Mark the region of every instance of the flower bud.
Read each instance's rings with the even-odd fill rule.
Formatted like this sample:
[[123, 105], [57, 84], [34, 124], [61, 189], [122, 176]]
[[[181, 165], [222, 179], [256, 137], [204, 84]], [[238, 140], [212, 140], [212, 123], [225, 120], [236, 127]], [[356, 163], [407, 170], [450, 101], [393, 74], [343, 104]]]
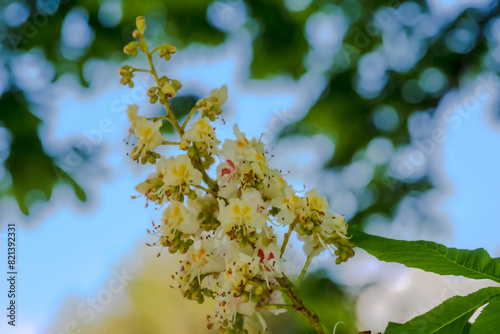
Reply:
[[129, 73], [129, 72], [131, 68], [130, 66], [126, 65], [125, 65], [121, 67], [120, 66], [119, 73], [122, 77], [123, 76]]
[[136, 25], [138, 30], [142, 33], [146, 28], [146, 24], [144, 16], [140, 16], [136, 18]]
[[149, 101], [150, 101], [151, 104], [153, 104], [157, 102], [158, 98], [158, 97], [159, 96], [155, 95], [151, 97]]
[[180, 82], [174, 79], [170, 81], [172, 82], [171, 83], [174, 88], [176, 91], [180, 89], [182, 86]]
[[176, 94], [176, 92], [174, 88], [170, 83], [166, 82], [160, 88], [163, 94], [164, 94], [168, 97], [174, 97]]
[[249, 293], [253, 292], [255, 285], [252, 281], [248, 281], [245, 286], [244, 288], [244, 292], [245, 291]]
[[191, 190], [188, 195], [188, 198], [192, 200], [195, 200], [197, 197], [197, 195], [195, 191], [193, 190]]
[[147, 95], [150, 97], [154, 97], [152, 96], [156, 95], [157, 87], [150, 87], [147, 92]]
[[254, 294], [258, 296], [262, 295], [263, 291], [264, 293], [265, 287], [262, 285], [257, 285], [254, 290]]
[[137, 29], [133, 31], [132, 36], [135, 38], [140, 38], [141, 36], [141, 34]]
[[166, 49], [169, 54], [174, 54], [176, 51], [176, 47], [172, 45], [168, 44], [165, 44]]
[[123, 48], [124, 53], [128, 54], [132, 54], [133, 52], [137, 50], [137, 42], [133, 42], [135, 41], [129, 43]]
[[313, 230], [314, 226], [314, 223], [311, 221], [306, 222], [308, 223], [303, 224], [304, 229], [308, 231], [309, 231]]
[[260, 302], [260, 296], [258, 296], [254, 294], [255, 295], [250, 296], [252, 297], [250, 298], [253, 303], [257, 303]]
[[250, 297], [248, 293], [247, 292], [243, 292], [240, 296], [241, 300], [244, 302], [248, 302], [250, 298], [248, 297]]

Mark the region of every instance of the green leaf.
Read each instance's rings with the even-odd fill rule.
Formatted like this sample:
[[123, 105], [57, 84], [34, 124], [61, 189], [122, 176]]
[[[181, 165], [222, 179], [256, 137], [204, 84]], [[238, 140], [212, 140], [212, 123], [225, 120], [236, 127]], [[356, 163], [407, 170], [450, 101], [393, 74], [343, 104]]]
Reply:
[[401, 326], [387, 330], [384, 334], [396, 334], [400, 333], [411, 334], [423, 333], [430, 334], [436, 333], [443, 334], [449, 334], [462, 333], [466, 329], [469, 318], [477, 309], [492, 299], [500, 295], [500, 287], [490, 287], [479, 290], [466, 296], [455, 296], [445, 301], [430, 311], [412, 319]]
[[472, 334], [481, 334], [496, 333], [500, 333], [500, 296], [492, 299], [486, 307], [482, 311], [478, 317], [472, 325], [470, 332]]
[[459, 275], [474, 279], [490, 279], [500, 283], [500, 263], [494, 259], [482, 248], [471, 250], [448, 248], [445, 246], [434, 242], [424, 241], [412, 241], [396, 240], [367, 234], [354, 228], [348, 229], [352, 236], [351, 241], [358, 247], [362, 248], [381, 261], [401, 263], [408, 267], [420, 269], [442, 275]]
[[399, 327], [403, 325], [403, 324], [391, 322], [389, 322], [385, 330], [386, 331], [399, 328]]
[[469, 323], [466, 323], [462, 331], [462, 334], [469, 334], [471, 329], [471, 323], [467, 322]]

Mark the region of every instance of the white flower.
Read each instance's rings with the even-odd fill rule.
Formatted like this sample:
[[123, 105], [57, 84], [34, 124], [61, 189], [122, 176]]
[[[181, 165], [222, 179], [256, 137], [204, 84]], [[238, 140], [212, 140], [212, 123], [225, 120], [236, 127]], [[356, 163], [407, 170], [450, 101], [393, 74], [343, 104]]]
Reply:
[[260, 195], [257, 191], [249, 191], [245, 190], [241, 199], [235, 198], [230, 198], [228, 206], [221, 205], [219, 216], [218, 218], [225, 233], [227, 233], [234, 229], [239, 229], [240, 225], [244, 227], [246, 232], [250, 232], [266, 227], [265, 208], [263, 205]]
[[209, 97], [199, 100], [196, 104], [194, 108], [198, 110], [202, 113], [202, 117], [208, 117], [212, 121], [214, 121], [216, 116], [220, 115], [222, 111], [221, 106], [226, 102], [227, 98], [227, 86], [223, 85], [220, 89], [213, 89], [211, 92]]
[[[222, 278], [225, 270], [225, 262], [224, 257], [218, 255], [219, 250], [218, 249], [217, 240], [202, 240], [197, 242], [192, 246], [191, 246], [185, 255], [185, 257], [180, 263], [180, 267], [177, 273], [179, 275], [178, 279], [181, 285], [184, 284], [189, 284], [192, 280], [196, 278], [200, 281], [200, 276], [209, 273], [221, 273]], [[213, 277], [203, 284], [205, 285], [210, 285], [214, 289], [214, 285], [221, 284], [216, 282], [221, 280], [215, 280], [215, 282], [210, 281], [215, 279]], [[207, 280], [207, 277], [202, 280]]]
[[236, 140], [225, 140], [221, 153], [227, 160], [232, 160], [236, 162], [241, 162], [245, 161], [252, 162], [258, 162], [262, 164], [262, 166], [266, 166], [266, 160], [264, 154], [264, 146], [262, 142], [258, 141], [254, 138], [248, 140], [245, 136], [245, 134], [240, 131], [236, 123], [233, 128], [234, 133], [236, 137]]
[[275, 241], [275, 240], [266, 245], [261, 241], [265, 238], [260, 238], [256, 243], [255, 253], [254, 251], [253, 257], [259, 259], [258, 264], [259, 269], [258, 274], [267, 282], [269, 288], [269, 278], [282, 277], [283, 270], [281, 266], [280, 251]]
[[256, 312], [255, 307], [255, 303], [248, 301], [245, 302], [241, 297], [235, 297], [230, 294], [226, 294], [225, 296], [219, 296], [217, 300], [218, 302], [214, 310], [213, 316], [208, 316], [208, 329], [216, 329], [232, 327], [235, 324], [238, 313], [247, 317], [252, 315]]
[[272, 199], [284, 196], [284, 194], [287, 184], [279, 170], [269, 168], [266, 172], [264, 178], [262, 182], [263, 183], [262, 194], [266, 199]]
[[160, 131], [163, 122], [160, 120], [152, 122], [147, 120], [145, 117], [137, 116], [138, 109], [138, 105], [128, 105], [127, 113], [132, 124], [130, 130], [130, 132], [135, 134], [137, 138], [137, 143], [131, 151], [130, 155], [133, 160], [137, 160], [140, 158], [147, 159], [149, 154], [155, 150], [159, 146], [163, 143], [163, 136]]
[[241, 183], [240, 178], [240, 172], [239, 163], [235, 164], [232, 160], [227, 160], [227, 162], [219, 164], [217, 167], [217, 178], [220, 189], [219, 190], [219, 196], [226, 198], [236, 197], [239, 187]]
[[197, 212], [196, 212], [190, 208], [186, 207], [183, 203], [175, 201], [171, 201], [171, 204], [164, 210], [162, 219], [163, 223], [161, 227], [163, 234], [167, 240], [172, 240], [178, 230], [184, 234], [194, 234], [199, 230], [200, 226], [197, 220]]
[[210, 154], [217, 153], [218, 149], [218, 144], [220, 143], [216, 137], [215, 132], [213, 128], [210, 123], [209, 118], [203, 117], [194, 123], [188, 131], [182, 136], [182, 140], [181, 147], [186, 147], [190, 141], [191, 142], [200, 143], [206, 146], [206, 148]]
[[223, 85], [218, 89], [216, 88], [211, 91], [209, 97], [213, 102], [215, 104], [219, 106], [222, 106], [227, 100], [227, 85]]
[[166, 186], [177, 186], [196, 185], [200, 185], [202, 181], [202, 176], [201, 172], [194, 168], [189, 157], [186, 155], [180, 155], [176, 157], [171, 157], [165, 161], [162, 169], [163, 177], [163, 181]]
[[300, 205], [300, 197], [296, 196], [295, 192], [291, 186], [287, 186], [284, 191], [284, 195], [280, 197], [276, 197], [271, 200], [271, 206], [281, 209], [276, 216], [276, 222], [281, 225], [287, 225], [291, 224], [296, 217], [295, 211], [296, 212]]

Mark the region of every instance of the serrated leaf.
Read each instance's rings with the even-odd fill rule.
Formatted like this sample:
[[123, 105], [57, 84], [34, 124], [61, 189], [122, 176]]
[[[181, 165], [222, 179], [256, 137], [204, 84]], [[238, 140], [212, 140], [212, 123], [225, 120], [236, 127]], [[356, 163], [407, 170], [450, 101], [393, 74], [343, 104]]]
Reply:
[[500, 283], [500, 263], [489, 255], [486, 250], [481, 248], [473, 250], [450, 248], [434, 242], [426, 241], [408, 241], [391, 239], [367, 234], [359, 230], [353, 228], [349, 230], [353, 235], [351, 241], [358, 247], [362, 248], [381, 261], [401, 263], [408, 267], [415, 268], [441, 275], [458, 275], [474, 279], [490, 279]]
[[410, 334], [424, 333], [429, 334], [450, 334], [461, 333], [466, 329], [469, 318], [477, 309], [492, 299], [500, 295], [500, 287], [490, 287], [479, 290], [466, 296], [455, 296], [446, 300], [438, 306], [427, 312], [410, 320], [401, 326], [386, 331], [385, 334], [397, 334], [401, 333]]
[[491, 300], [487, 306], [483, 309], [478, 317], [472, 325], [470, 332], [472, 334], [479, 334], [500, 333], [500, 297], [496, 297]]

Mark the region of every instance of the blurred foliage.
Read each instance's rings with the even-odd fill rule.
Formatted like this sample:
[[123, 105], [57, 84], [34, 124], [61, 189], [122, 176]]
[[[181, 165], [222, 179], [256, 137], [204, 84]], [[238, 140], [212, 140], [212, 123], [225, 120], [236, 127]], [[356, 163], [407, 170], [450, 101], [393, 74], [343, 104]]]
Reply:
[[[321, 38], [321, 31], [310, 37], [310, 28], [318, 18], [318, 14], [343, 16], [346, 30], [340, 49], [330, 56], [332, 61], [321, 70], [328, 82], [320, 98], [303, 119], [286, 127], [282, 132], [282, 136], [297, 134], [310, 135], [320, 133], [325, 134], [335, 142], [335, 152], [326, 168], [339, 172], [358, 159], [372, 140], [378, 137], [388, 138], [397, 149], [412, 142], [406, 125], [409, 117], [416, 111], [432, 113], [441, 97], [452, 88], [457, 87], [462, 77], [477, 74], [484, 70], [498, 72], [499, 66], [491, 52], [496, 45], [486, 38], [487, 30], [500, 11], [497, 6], [485, 12], [469, 8], [450, 22], [441, 22], [429, 12], [426, 1], [375, 2], [356, 0], [338, 1], [316, 0], [311, 1], [247, 0], [243, 5], [248, 17], [241, 29], [247, 29], [253, 37], [253, 58], [251, 64], [251, 75], [256, 78], [267, 78], [277, 74], [287, 74], [298, 80], [316, 61], [318, 46], [310, 39]], [[152, 30], [148, 30], [153, 40], [165, 40], [175, 44], [181, 49], [194, 42], [215, 45], [220, 43], [234, 31], [215, 28], [213, 20], [222, 19], [243, 2], [234, 0], [210, 1], [172, 1], [144, 0], [139, 2], [102, 0], [46, 1], [27, 0], [30, 11], [28, 19], [20, 26], [8, 26], [5, 21], [0, 22], [3, 39], [1, 53], [2, 62], [9, 64], [9, 60], [34, 48], [42, 50], [47, 60], [55, 66], [55, 80], [63, 74], [72, 73], [78, 76], [83, 86], [88, 86], [82, 71], [87, 61], [96, 58], [122, 60], [126, 58], [119, 52], [129, 40], [136, 16], [144, 13]], [[12, 137], [9, 160], [4, 164], [13, 182], [0, 196], [15, 196], [22, 211], [27, 214], [30, 204], [26, 195], [32, 190], [41, 190], [48, 201], [52, 189], [60, 180], [71, 183], [79, 199], [86, 199], [83, 191], [68, 174], [76, 174], [78, 170], [65, 171], [44, 167], [38, 168], [36, 181], [31, 168], [24, 167], [30, 158], [40, 166], [57, 165], [59, 157], [48, 154], [40, 143], [37, 131], [39, 125], [30, 114], [31, 103], [28, 98], [10, 102], [13, 94], [22, 95], [10, 68], [6, 66], [8, 73], [8, 88], [2, 99], [2, 119], [0, 125], [8, 130]], [[360, 209], [352, 220], [352, 224], [361, 225], [371, 213], [381, 213], [392, 216], [402, 198], [410, 194], [415, 196], [433, 187], [427, 175], [411, 180], [395, 177], [387, 172], [387, 165], [379, 165], [368, 187], [375, 198], [369, 205]], [[380, 91], [364, 92], [359, 88], [363, 69], [360, 65], [365, 57], [380, 52], [392, 37], [397, 41], [402, 35], [418, 44], [416, 60], [409, 69], [397, 70], [389, 68], [393, 59], [388, 59]], [[79, 48], [65, 44], [62, 28], [69, 15], [76, 13], [85, 16], [93, 36], [89, 44]], [[446, 83], [442, 89], [431, 93], [423, 92], [418, 83], [422, 73], [430, 67], [445, 75]], [[375, 111], [391, 106], [397, 113], [398, 121], [394, 129], [382, 129], [374, 123]], [[418, 37], [419, 32], [432, 21], [439, 26], [434, 33]], [[472, 40], [457, 39], [464, 45], [452, 46], [454, 37], [472, 35]], [[9, 114], [17, 115], [16, 122], [3, 119]], [[396, 30], [391, 37], [386, 28], [395, 24]], [[216, 16], [211, 18], [207, 13], [208, 6], [215, 10]], [[1, 8], [8, 8], [12, 1], [0, 1]], [[417, 18], [425, 18], [429, 21], [412, 22]], [[105, 17], [119, 17], [114, 21]], [[18, 122], [26, 122], [26, 128]]]
[[[335, 334], [347, 334], [357, 332], [355, 320], [352, 316], [355, 314], [354, 299], [349, 297], [342, 289], [328, 278], [328, 274], [324, 271], [309, 273], [300, 285], [299, 292], [306, 304], [312, 308], [330, 331], [331, 333], [337, 324]], [[290, 311], [279, 315], [267, 317], [270, 333], [304, 334], [314, 332], [309, 323], [294, 311]]]

